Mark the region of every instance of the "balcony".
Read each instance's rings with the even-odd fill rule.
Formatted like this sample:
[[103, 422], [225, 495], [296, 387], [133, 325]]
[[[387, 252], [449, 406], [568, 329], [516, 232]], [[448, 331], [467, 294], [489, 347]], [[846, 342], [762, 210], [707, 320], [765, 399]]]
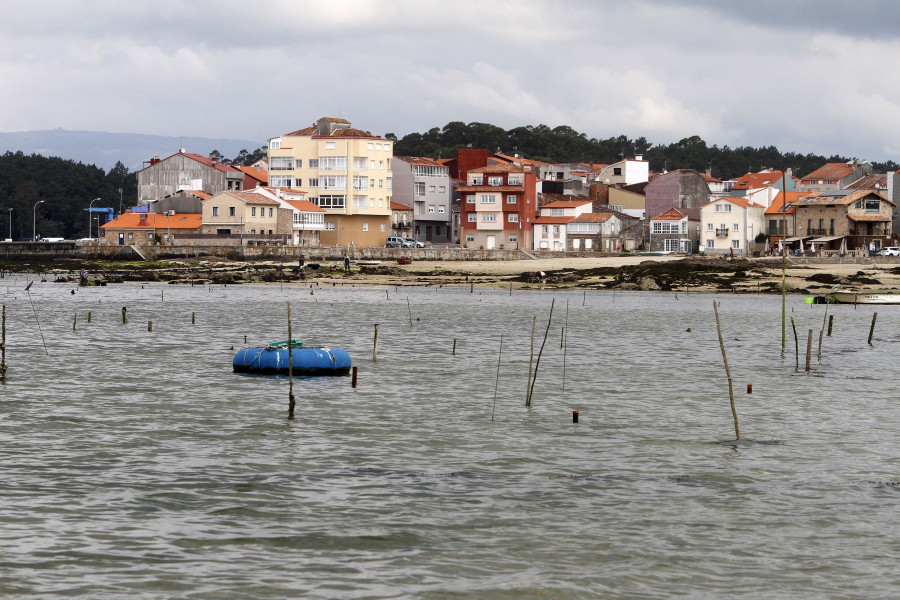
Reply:
[[715, 231], [717, 237], [728, 237], [728, 232], [729, 232], [728, 228], [717, 228]]

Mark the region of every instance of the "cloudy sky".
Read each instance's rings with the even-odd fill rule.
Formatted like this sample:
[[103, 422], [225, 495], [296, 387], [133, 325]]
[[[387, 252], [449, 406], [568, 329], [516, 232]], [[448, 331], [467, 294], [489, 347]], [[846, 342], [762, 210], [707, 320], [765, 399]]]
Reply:
[[115, 0], [35, 0], [16, 3], [5, 1], [0, 28], [0, 132], [63, 129], [263, 140], [308, 125], [321, 116], [340, 116], [375, 134], [419, 132], [454, 121], [493, 123], [505, 128], [531, 124], [568, 125], [590, 137], [641, 136], [660, 144], [699, 134], [711, 145], [776, 145], [779, 149], [882, 160], [900, 158], [900, 3], [889, 0], [816, 0], [470, 1], [308, 1], [158, 0], [150, 3]]

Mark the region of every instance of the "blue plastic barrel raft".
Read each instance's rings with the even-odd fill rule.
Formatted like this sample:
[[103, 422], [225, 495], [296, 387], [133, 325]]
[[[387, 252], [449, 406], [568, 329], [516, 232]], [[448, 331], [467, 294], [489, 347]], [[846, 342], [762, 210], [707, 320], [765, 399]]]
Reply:
[[349, 374], [352, 364], [350, 355], [344, 349], [321, 346], [306, 346], [295, 339], [271, 343], [262, 347], [243, 348], [236, 353], [233, 360], [233, 370], [237, 373], [261, 374], [268, 375], [289, 373], [289, 345], [291, 358], [292, 374], [298, 376], [337, 376]]

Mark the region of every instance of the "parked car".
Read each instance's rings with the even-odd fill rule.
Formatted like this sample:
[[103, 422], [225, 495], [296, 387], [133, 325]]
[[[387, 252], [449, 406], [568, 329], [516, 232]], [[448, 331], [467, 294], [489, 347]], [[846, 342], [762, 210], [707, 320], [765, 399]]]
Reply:
[[389, 236], [386, 240], [386, 247], [412, 247], [412, 243], [404, 238], [396, 236]]
[[425, 247], [425, 243], [411, 238], [406, 238], [405, 241], [409, 242], [409, 247], [414, 247], [423, 248]]
[[900, 247], [883, 247], [878, 253], [879, 255], [884, 256], [900, 256]]

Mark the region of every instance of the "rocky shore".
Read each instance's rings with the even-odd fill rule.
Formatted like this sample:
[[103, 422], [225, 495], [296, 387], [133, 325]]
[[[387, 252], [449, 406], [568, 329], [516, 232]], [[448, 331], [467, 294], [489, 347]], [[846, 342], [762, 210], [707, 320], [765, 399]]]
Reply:
[[[342, 285], [491, 286], [518, 289], [597, 289], [756, 293], [780, 293], [782, 282], [782, 258], [729, 258], [661, 256], [617, 256], [593, 258], [563, 258], [511, 261], [418, 261], [405, 265], [385, 261], [378, 264], [351, 264], [350, 273], [345, 272], [342, 263], [307, 264], [301, 269], [298, 263], [177, 260], [152, 262], [134, 262], [57, 260], [39, 264], [32, 262], [2, 264], [3, 272], [37, 272], [43, 280], [77, 284], [81, 268], [87, 270], [92, 283], [159, 282], [190, 285], [293, 282]], [[789, 293], [821, 295], [836, 288], [861, 291], [900, 291], [900, 264], [890, 260], [839, 264], [807, 263], [788, 258], [785, 262], [786, 287]]]

